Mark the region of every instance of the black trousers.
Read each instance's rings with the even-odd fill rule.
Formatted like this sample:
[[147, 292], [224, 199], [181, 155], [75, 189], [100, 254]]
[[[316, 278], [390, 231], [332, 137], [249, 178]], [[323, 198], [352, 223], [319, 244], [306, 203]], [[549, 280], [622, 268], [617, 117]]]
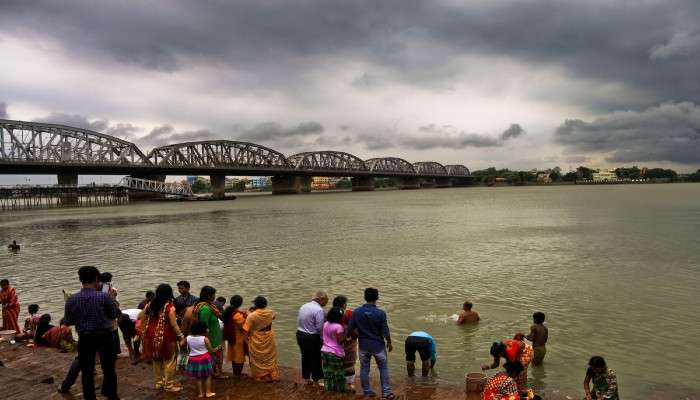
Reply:
[[103, 375], [104, 377], [101, 392], [104, 396], [111, 400], [115, 400], [119, 399], [117, 392], [117, 378], [115, 369], [116, 355], [113, 343], [113, 337], [112, 332], [106, 331], [95, 333], [79, 333], [78, 352], [78, 357], [81, 373], [83, 397], [87, 400], [96, 400], [94, 380], [95, 360], [96, 354], [99, 353]]
[[320, 335], [310, 334], [301, 331], [297, 331], [296, 334], [298, 344], [301, 351], [302, 373], [302, 378], [307, 379], [311, 378], [316, 381], [324, 378], [323, 377], [322, 364], [321, 357], [322, 339]]

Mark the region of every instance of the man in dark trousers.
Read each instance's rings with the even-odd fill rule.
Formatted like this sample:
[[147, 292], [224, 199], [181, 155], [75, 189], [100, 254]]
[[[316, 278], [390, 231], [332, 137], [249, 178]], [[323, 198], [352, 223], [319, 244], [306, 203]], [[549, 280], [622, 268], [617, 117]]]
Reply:
[[308, 384], [321, 383], [319, 382], [323, 377], [321, 354], [323, 325], [325, 321], [325, 313], [323, 308], [328, 302], [328, 297], [325, 291], [318, 290], [311, 301], [303, 305], [299, 310], [296, 336], [298, 345], [301, 351], [302, 371], [302, 379]]
[[65, 325], [74, 325], [78, 334], [78, 357], [81, 373], [83, 397], [87, 400], [96, 400], [94, 380], [95, 358], [99, 352], [104, 378], [101, 393], [110, 400], [118, 400], [117, 379], [115, 368], [116, 356], [115, 350], [112, 344], [112, 332], [113, 322], [119, 314], [118, 308], [108, 294], [98, 291], [100, 273], [97, 268], [90, 266], [80, 267], [78, 274], [83, 287], [79, 292], [70, 296], [65, 304]]

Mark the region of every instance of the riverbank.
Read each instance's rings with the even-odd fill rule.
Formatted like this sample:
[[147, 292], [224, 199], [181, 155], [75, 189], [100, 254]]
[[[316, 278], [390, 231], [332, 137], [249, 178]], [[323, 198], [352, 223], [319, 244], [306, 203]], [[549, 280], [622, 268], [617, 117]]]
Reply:
[[[56, 389], [61, 382], [76, 353], [61, 353], [53, 349], [45, 348], [32, 348], [20, 343], [12, 345], [3, 341], [0, 345], [0, 384], [4, 398], [18, 400], [82, 398], [80, 379], [73, 387], [70, 395], [59, 394]], [[319, 389], [296, 384], [299, 373], [295, 368], [280, 367], [281, 381], [273, 384], [257, 382], [251, 379], [227, 379], [214, 381], [214, 389], [219, 399], [260, 400], [325, 400], [360, 399], [361, 395], [327, 393]], [[128, 357], [120, 357], [117, 361], [117, 371], [120, 397], [125, 400], [140, 399], [165, 399], [170, 400], [193, 399], [197, 397], [196, 389], [193, 383], [183, 379], [184, 392], [175, 394], [159, 392], [153, 389], [151, 366], [143, 362], [134, 366], [129, 363]], [[479, 396], [466, 396], [464, 386], [441, 383], [409, 383], [403, 376], [394, 375], [392, 382], [396, 394], [403, 400], [416, 400], [433, 399], [437, 400], [458, 399], [477, 400]], [[554, 400], [563, 400], [571, 397], [553, 394], [549, 394], [544, 398]], [[96, 383], [101, 382], [101, 371], [98, 366]], [[378, 390], [378, 382], [373, 382], [373, 386]]]
[[[79, 378], [69, 394], [63, 395], [56, 391], [76, 353], [62, 353], [50, 348], [32, 348], [23, 343], [12, 344], [0, 340], [0, 385], [4, 398], [17, 400], [52, 399], [79, 399], [83, 397]], [[364, 398], [358, 394], [337, 394], [297, 384], [299, 373], [298, 369], [281, 366], [280, 371], [281, 380], [274, 384], [257, 382], [249, 378], [214, 380], [214, 389], [217, 399], [258, 400], [351, 400]], [[128, 357], [120, 357], [117, 361], [117, 373], [121, 400], [174, 400], [197, 399], [195, 384], [180, 377], [184, 390], [179, 393], [163, 393], [152, 388], [152, 367], [144, 361], [135, 366], [130, 364]], [[441, 382], [434, 383], [411, 382], [403, 375], [403, 371], [392, 371], [392, 387], [400, 400], [480, 400], [480, 395], [465, 395], [464, 386]], [[647, 400], [700, 400], [700, 391], [685, 387], [661, 384], [654, 387]], [[539, 394], [546, 400], [565, 400], [580, 399], [578, 395], [564, 394], [554, 389]], [[101, 369], [97, 366], [96, 385], [101, 382]], [[373, 388], [378, 389], [377, 377], [373, 376]], [[356, 385], [359, 389], [359, 376]]]

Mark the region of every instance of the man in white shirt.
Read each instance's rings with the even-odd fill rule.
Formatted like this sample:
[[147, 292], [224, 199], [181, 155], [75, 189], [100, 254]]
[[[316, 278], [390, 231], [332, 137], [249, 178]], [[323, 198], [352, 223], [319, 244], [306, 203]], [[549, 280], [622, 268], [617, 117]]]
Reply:
[[325, 322], [325, 313], [323, 308], [328, 302], [328, 296], [324, 290], [318, 290], [311, 301], [300, 307], [299, 312], [296, 335], [298, 344], [301, 352], [302, 372], [302, 378], [309, 384], [318, 383], [323, 377], [321, 357], [323, 322]]

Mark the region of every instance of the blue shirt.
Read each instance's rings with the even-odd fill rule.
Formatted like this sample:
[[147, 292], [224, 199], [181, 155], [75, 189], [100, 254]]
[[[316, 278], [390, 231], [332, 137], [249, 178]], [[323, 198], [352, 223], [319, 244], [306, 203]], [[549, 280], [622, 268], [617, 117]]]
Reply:
[[65, 325], [75, 325], [77, 333], [83, 333], [108, 332], [112, 330], [114, 321], [118, 315], [118, 309], [110, 296], [93, 288], [82, 288], [79, 292], [74, 294], [69, 297], [65, 305]]
[[421, 331], [415, 331], [417, 332], [413, 332], [408, 336], [417, 337], [421, 337], [427, 339], [430, 343], [430, 352], [431, 360], [435, 361], [437, 360], [436, 343], [432, 336], [429, 334], [425, 332]]
[[360, 349], [374, 353], [382, 352], [385, 348], [385, 343], [384, 338], [389, 337], [389, 330], [385, 311], [380, 309], [374, 304], [366, 304], [354, 310], [348, 326], [348, 332], [352, 332], [357, 328]]

